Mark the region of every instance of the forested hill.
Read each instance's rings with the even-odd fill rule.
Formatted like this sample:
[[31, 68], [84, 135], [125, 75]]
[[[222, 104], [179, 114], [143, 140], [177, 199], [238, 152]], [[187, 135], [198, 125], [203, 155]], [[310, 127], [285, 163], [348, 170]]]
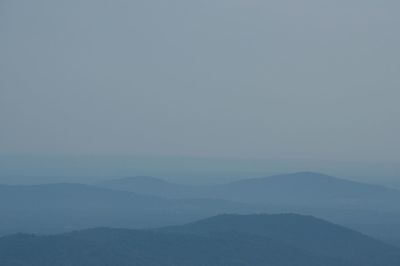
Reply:
[[[272, 265], [277, 266], [353, 266], [357, 265], [368, 266], [400, 266], [400, 251], [392, 247], [353, 231], [309, 216], [291, 215], [223, 215], [180, 226], [149, 230], [110, 229], [105, 228], [84, 230], [59, 235], [45, 236], [18, 234], [0, 238], [0, 265], [5, 266], [105, 266], [129, 266], [133, 265], [142, 266], [227, 266], [243, 266], [247, 265], [256, 266]], [[352, 253], [353, 248], [356, 252]]]

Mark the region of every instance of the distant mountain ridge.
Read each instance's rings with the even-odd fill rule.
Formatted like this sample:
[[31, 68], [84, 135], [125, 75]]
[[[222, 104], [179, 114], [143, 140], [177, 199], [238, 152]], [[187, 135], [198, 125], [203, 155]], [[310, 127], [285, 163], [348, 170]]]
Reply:
[[67, 183], [55, 184], [33, 185], [22, 186], [18, 185], [0, 185], [0, 235], [15, 232], [31, 232], [48, 233], [74, 230], [93, 227], [105, 226], [135, 228], [154, 227], [185, 222], [226, 211], [238, 212], [255, 211], [251, 205], [215, 199], [166, 199], [161, 197], [125, 191], [115, 190], [88, 185]]
[[252, 205], [260, 212], [276, 213], [285, 212], [292, 212], [312, 215], [332, 221], [380, 238], [386, 241], [398, 243], [397, 239], [400, 239], [400, 204], [400, 191], [396, 189], [338, 178], [323, 174], [311, 172], [299, 172], [297, 173], [276, 175], [268, 177], [245, 179], [220, 185], [200, 186], [181, 185], [170, 182], [164, 182], [157, 178], [157, 186], [150, 185], [151, 182], [142, 182], [143, 178], [139, 179], [135, 178], [122, 179], [115, 183], [111, 180], [109, 184], [114, 184], [113, 189], [128, 190], [169, 198], [185, 199], [190, 198], [203, 198], [227, 200], [233, 202], [243, 202]]
[[94, 227], [148, 228], [183, 223], [222, 213], [236, 213], [240, 214], [259, 213], [277, 213], [288, 212], [312, 215], [352, 228], [392, 243], [397, 243], [400, 238], [400, 222], [399, 191], [379, 186], [350, 181], [316, 173], [304, 172], [299, 173], [261, 178], [246, 179], [226, 184], [207, 186], [193, 186], [176, 184], [155, 178], [147, 177], [131, 177], [88, 185], [67, 183], [24, 186], [14, 186], [0, 185], [0, 235], [16, 232], [47, 233], [55, 233]]
[[108, 181], [100, 185], [110, 188], [142, 193], [172, 198], [216, 198], [234, 201], [263, 204], [279, 204], [309, 206], [319, 207], [362, 208], [366, 207], [380, 209], [400, 209], [397, 205], [392, 203], [400, 199], [400, 191], [382, 186], [362, 183], [338, 178], [318, 173], [310, 172], [300, 172], [298, 173], [288, 174], [259, 178], [245, 179], [221, 185], [207, 186], [193, 186], [177, 184], [150, 177], [134, 177]]
[[246, 201], [258, 202], [263, 201], [275, 201], [285, 203], [307, 204], [312, 205], [316, 203], [341, 205], [360, 207], [357, 205], [362, 205], [367, 201], [369, 207], [376, 207], [380, 204], [384, 205], [390, 200], [400, 199], [400, 191], [382, 186], [362, 183], [338, 178], [322, 174], [310, 172], [301, 172], [299, 173], [272, 176], [264, 178], [255, 178], [233, 182], [224, 186], [229, 192], [222, 192], [226, 199], [234, 199], [237, 192], [244, 193], [249, 192], [246, 194]]

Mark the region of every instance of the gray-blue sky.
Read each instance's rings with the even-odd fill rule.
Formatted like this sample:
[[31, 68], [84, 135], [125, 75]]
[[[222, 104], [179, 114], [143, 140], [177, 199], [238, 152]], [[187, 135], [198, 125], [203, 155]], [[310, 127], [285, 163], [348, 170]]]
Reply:
[[2, 153], [136, 154], [262, 157], [281, 159], [306, 159], [399, 162], [400, 154], [400, 104], [400, 33], [400, 2], [393, 0], [340, 0], [336, 1], [312, 0], [225, 0], [203, 1], [181, 0], [139, 0], [135, 1], [75, 0], [66, 1], [44, 0], [1, 0], [0, 5], [0, 149]]

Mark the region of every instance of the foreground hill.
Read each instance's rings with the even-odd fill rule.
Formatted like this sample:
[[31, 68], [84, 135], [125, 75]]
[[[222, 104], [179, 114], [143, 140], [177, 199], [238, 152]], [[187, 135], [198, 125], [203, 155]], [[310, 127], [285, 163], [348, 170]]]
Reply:
[[202, 265], [213, 266], [243, 266], [247, 265], [258, 266], [270, 265], [279, 266], [352, 266], [356, 265], [371, 266], [398, 266], [400, 262], [400, 253], [397, 249], [353, 231], [312, 217], [295, 215], [250, 215], [246, 216], [224, 215], [185, 225], [154, 230], [94, 229], [52, 236], [41, 236], [18, 234], [0, 238], [0, 265], [5, 266], [92, 266], [130, 265], [145, 266], [198, 266]]
[[364, 261], [363, 263], [372, 262], [376, 259], [377, 264], [389, 258], [394, 254], [397, 256], [398, 251], [372, 238], [341, 226], [330, 223], [323, 220], [308, 216], [293, 214], [283, 214], [267, 215], [264, 214], [260, 215], [221, 215], [180, 226], [168, 227], [163, 230], [170, 232], [193, 233], [203, 235], [211, 235], [217, 232], [235, 232], [252, 235], [258, 235], [267, 237], [316, 254], [338, 258], [338, 259]]

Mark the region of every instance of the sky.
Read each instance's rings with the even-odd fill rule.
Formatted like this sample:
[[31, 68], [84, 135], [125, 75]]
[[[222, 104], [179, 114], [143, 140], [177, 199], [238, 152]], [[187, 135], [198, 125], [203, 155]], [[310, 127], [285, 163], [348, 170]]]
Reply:
[[118, 154], [256, 158], [400, 163], [400, 51], [400, 2], [396, 0], [270, 0], [206, 0], [202, 1], [184, 0], [112, 0], [35, 0], [0, 0], [0, 154]]

